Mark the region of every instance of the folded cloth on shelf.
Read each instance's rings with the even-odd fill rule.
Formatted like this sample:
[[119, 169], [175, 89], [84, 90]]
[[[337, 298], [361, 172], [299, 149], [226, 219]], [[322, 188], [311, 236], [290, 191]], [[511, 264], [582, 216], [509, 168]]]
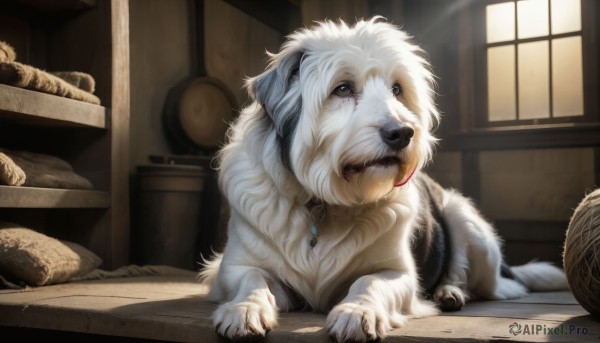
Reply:
[[24, 285], [35, 286], [40, 286], [67, 282], [73, 279], [86, 275], [100, 266], [103, 261], [95, 253], [76, 243], [50, 237], [27, 227], [13, 223], [0, 221], [0, 288], [18, 288]]
[[0, 42], [0, 62], [11, 62], [15, 61], [16, 57], [16, 54], [13, 48], [5, 42], [1, 41]]
[[0, 184], [4, 184], [14, 186], [19, 186], [23, 185], [26, 179], [26, 175], [24, 171], [9, 157], [5, 153], [0, 152]]
[[94, 78], [90, 75], [86, 73], [75, 71], [57, 71], [55, 72], [49, 72], [52, 74], [64, 80], [74, 86], [80, 89], [90, 93], [95, 93], [95, 82]]
[[22, 64], [18, 62], [0, 62], [0, 83], [7, 84], [13, 86], [55, 95], [82, 101], [98, 105], [100, 104], [100, 99], [95, 95], [80, 89], [76, 87], [64, 80], [56, 76], [44, 71], [31, 66]]
[[91, 75], [77, 71], [68, 71], [48, 72], [22, 63], [16, 62], [16, 54], [13, 48], [6, 42], [0, 41], [0, 83], [46, 93], [99, 105], [101, 100], [93, 94], [95, 90], [95, 81]]
[[43, 187], [48, 188], [79, 189], [93, 189], [93, 184], [86, 178], [76, 173], [68, 162], [55, 156], [39, 153], [24, 151], [11, 150], [0, 148], [0, 183], [12, 186]]

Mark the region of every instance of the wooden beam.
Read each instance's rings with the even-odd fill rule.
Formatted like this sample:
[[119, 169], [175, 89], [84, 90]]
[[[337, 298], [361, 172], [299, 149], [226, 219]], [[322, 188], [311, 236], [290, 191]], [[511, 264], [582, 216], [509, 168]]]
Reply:
[[111, 190], [110, 229], [108, 247], [112, 260], [104, 262], [113, 267], [117, 267], [127, 264], [129, 260], [129, 227], [130, 223], [129, 188], [129, 174], [130, 104], [130, 89], [129, 76], [130, 72], [129, 15], [129, 1], [111, 0], [111, 38], [112, 43], [111, 78], [111, 140], [110, 144], [111, 150]]
[[224, 0], [228, 3], [272, 28], [284, 35], [286, 35], [301, 25], [301, 15], [299, 6], [297, 1], [287, 0]]
[[462, 182], [463, 190], [464, 194], [471, 198], [478, 203], [481, 201], [481, 176], [479, 162], [479, 151], [465, 151], [461, 154], [462, 160]]
[[531, 125], [518, 127], [477, 129], [448, 135], [442, 138], [440, 143], [441, 149], [446, 151], [459, 150], [469, 150], [473, 151], [507, 149], [559, 148], [590, 147], [600, 147], [600, 123], [591, 123], [589, 124], [567, 124], [545, 125]]

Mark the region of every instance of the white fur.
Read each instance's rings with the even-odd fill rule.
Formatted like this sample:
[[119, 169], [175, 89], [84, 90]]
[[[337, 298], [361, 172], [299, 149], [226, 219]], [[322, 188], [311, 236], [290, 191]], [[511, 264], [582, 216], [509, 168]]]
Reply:
[[[200, 276], [211, 286], [210, 299], [221, 303], [213, 317], [218, 333], [229, 338], [263, 336], [277, 325], [277, 312], [306, 308], [327, 313], [327, 331], [338, 341], [365, 341], [385, 337], [387, 331], [405, 323], [408, 318], [437, 314], [434, 304], [421, 298], [416, 268], [410, 247], [420, 202], [420, 192], [412, 182], [396, 189], [392, 186], [407, 178], [414, 169], [417, 175], [430, 158], [435, 139], [430, 133], [439, 117], [433, 101], [433, 78], [419, 48], [411, 43], [404, 32], [376, 18], [350, 27], [343, 23], [325, 22], [292, 34], [279, 53], [271, 55], [272, 60], [266, 72], [248, 81], [248, 88], [255, 101], [244, 109], [229, 131], [229, 141], [219, 154], [219, 187], [232, 205], [227, 244], [223, 252], [207, 264]], [[447, 191], [444, 212], [453, 232], [452, 247], [456, 251], [447, 280], [436, 292], [438, 300], [452, 295], [466, 299], [473, 296], [495, 299], [521, 296], [528, 290], [515, 281], [500, 278], [499, 271], [501, 256], [500, 247], [492, 227], [480, 217], [468, 201], [452, 191]], [[406, 148], [395, 152], [382, 142], [379, 129], [389, 121], [414, 128], [414, 135]], [[344, 175], [344, 166], [364, 164], [391, 154], [400, 157], [402, 164], [388, 166], [373, 165], [360, 172]], [[342, 82], [350, 82], [355, 92], [349, 97], [339, 97], [331, 92]], [[281, 160], [281, 136], [290, 137], [288, 169]], [[314, 222], [319, 229], [317, 246], [310, 248], [310, 227]], [[396, 81], [402, 86], [402, 95], [394, 96], [390, 90]], [[284, 136], [290, 120], [296, 120], [291, 136]], [[297, 77], [291, 70], [299, 67]]]

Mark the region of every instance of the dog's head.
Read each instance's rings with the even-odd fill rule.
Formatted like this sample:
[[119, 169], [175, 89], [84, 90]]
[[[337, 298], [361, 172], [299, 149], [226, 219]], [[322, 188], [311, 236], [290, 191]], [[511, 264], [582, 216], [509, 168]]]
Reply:
[[429, 160], [435, 140], [431, 132], [439, 116], [433, 101], [433, 76], [420, 48], [410, 42], [406, 33], [378, 17], [367, 21], [359, 21], [352, 28], [341, 22], [323, 22], [310, 29], [302, 29], [291, 35], [278, 53], [270, 54], [271, 62], [264, 73], [248, 80], [247, 86], [252, 97], [270, 119], [276, 132], [282, 167], [290, 171], [310, 196], [331, 204], [349, 205], [375, 202], [387, 194], [395, 187], [403, 184]]

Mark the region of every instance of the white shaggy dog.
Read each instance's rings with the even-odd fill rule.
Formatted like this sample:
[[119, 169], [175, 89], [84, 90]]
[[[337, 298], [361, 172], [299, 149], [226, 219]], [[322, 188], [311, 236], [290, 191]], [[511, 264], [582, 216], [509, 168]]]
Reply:
[[306, 309], [328, 313], [326, 325], [330, 336], [337, 341], [366, 341], [384, 338], [388, 330], [403, 324], [410, 318], [434, 315], [440, 309], [459, 310], [469, 298], [502, 299], [519, 297], [531, 290], [566, 289], [566, 279], [561, 270], [543, 262], [509, 268], [504, 265], [499, 241], [492, 227], [478, 213], [469, 201], [455, 191], [443, 189], [420, 171], [430, 159], [435, 140], [431, 132], [439, 117], [433, 101], [433, 77], [419, 48], [411, 43], [407, 34], [378, 17], [349, 26], [344, 23], [325, 22], [292, 34], [279, 52], [271, 55], [271, 63], [264, 73], [247, 81], [247, 87], [254, 102], [244, 109], [229, 131], [228, 141], [219, 154], [220, 186], [231, 207], [227, 244], [223, 252], [207, 263], [200, 275], [211, 287], [209, 298], [220, 303], [212, 318], [219, 335], [234, 339], [262, 336], [277, 326], [278, 312]]

